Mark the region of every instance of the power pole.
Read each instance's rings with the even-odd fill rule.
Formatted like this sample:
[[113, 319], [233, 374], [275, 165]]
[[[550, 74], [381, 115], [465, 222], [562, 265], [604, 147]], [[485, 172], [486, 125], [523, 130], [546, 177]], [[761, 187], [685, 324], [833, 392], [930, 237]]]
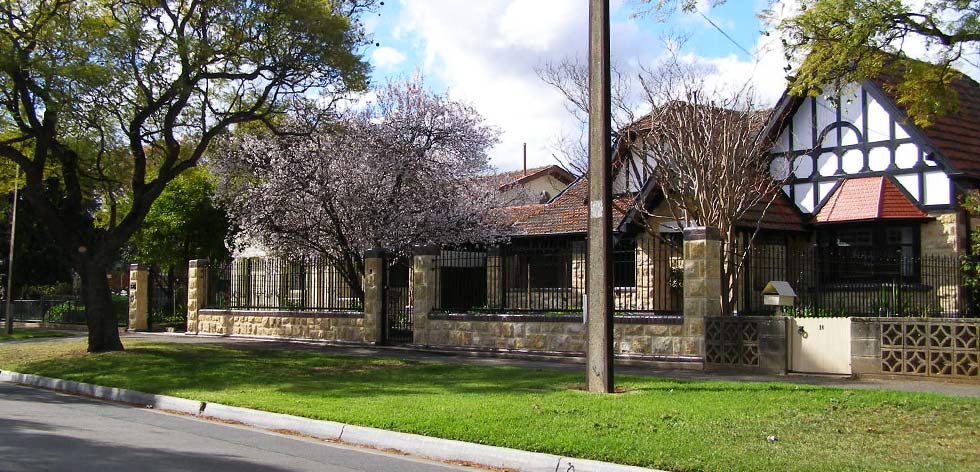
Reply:
[[16, 226], [16, 221], [18, 197], [18, 188], [17, 181], [19, 178], [19, 167], [15, 167], [15, 173], [11, 222], [9, 245], [9, 254], [7, 268], [6, 301], [6, 317], [5, 330], [8, 335], [13, 333], [12, 292], [12, 283]]
[[590, 0], [589, 29], [589, 203], [586, 304], [587, 316], [587, 383], [590, 392], [610, 393], [614, 391], [613, 366], [613, 300], [611, 190], [611, 130], [609, 0]]

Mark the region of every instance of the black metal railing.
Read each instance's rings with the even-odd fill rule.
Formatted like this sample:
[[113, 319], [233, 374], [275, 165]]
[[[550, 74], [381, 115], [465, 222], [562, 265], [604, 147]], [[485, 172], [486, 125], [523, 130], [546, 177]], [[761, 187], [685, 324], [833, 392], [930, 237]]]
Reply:
[[969, 303], [959, 256], [904, 256], [900, 253], [844, 252], [817, 247], [792, 250], [784, 246], [771, 245], [753, 248], [749, 253], [740, 276], [740, 300], [738, 304], [740, 312], [758, 314], [772, 313], [776, 308], [764, 305], [762, 291], [768, 281], [787, 280], [797, 293], [796, 305], [787, 313], [802, 316], [910, 316], [957, 317], [969, 314]]
[[[437, 259], [436, 310], [459, 312], [499, 312], [568, 313], [581, 312], [584, 301], [587, 265], [584, 241], [525, 242], [490, 248], [471, 247], [443, 249]], [[613, 269], [614, 304], [618, 313], [657, 313], [676, 316], [681, 313], [683, 273], [682, 253], [679, 245], [658, 236], [639, 240], [622, 240], [615, 248]]]
[[[85, 306], [78, 296], [62, 296], [39, 299], [32, 299], [14, 300], [11, 305], [14, 322], [20, 322], [86, 325]], [[128, 326], [128, 300], [123, 296], [113, 296], [112, 303], [112, 308], [119, 326]]]
[[354, 289], [338, 271], [321, 259], [294, 261], [271, 257], [253, 257], [249, 258], [238, 258], [225, 264], [213, 264], [209, 267], [208, 294], [205, 308], [256, 310], [310, 311], [355, 311], [363, 309], [363, 292]]

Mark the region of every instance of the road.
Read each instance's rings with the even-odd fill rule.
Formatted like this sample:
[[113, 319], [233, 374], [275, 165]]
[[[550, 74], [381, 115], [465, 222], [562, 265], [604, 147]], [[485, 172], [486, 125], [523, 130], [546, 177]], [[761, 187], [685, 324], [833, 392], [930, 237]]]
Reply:
[[265, 472], [296, 471], [347, 472], [354, 471], [444, 472], [477, 470], [267, 432], [249, 428], [218, 423], [13, 385], [0, 382], [0, 471], [132, 471], [143, 472], [166, 471], [261, 471]]

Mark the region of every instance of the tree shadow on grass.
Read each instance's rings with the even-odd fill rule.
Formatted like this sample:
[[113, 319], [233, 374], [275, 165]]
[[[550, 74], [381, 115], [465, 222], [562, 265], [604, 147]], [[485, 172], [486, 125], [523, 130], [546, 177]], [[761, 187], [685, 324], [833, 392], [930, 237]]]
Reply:
[[[28, 364], [25, 371], [99, 384], [165, 394], [184, 391], [223, 393], [267, 391], [332, 399], [361, 398], [404, 395], [459, 394], [487, 395], [524, 393], [545, 394], [567, 390], [583, 381], [579, 373], [560, 370], [450, 363], [408, 358], [348, 356], [309, 350], [253, 349], [252, 344], [240, 349], [227, 345], [145, 344], [132, 346], [124, 352], [63, 359], [49, 359]], [[757, 392], [817, 390], [821, 387], [792, 384], [712, 381], [647, 377], [627, 377], [626, 383], [633, 392]]]

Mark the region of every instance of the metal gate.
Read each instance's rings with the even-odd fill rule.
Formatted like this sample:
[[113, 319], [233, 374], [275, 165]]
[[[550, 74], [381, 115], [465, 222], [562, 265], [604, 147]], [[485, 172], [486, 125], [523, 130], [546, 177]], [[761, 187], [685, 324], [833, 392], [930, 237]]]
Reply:
[[151, 266], [148, 275], [148, 280], [150, 287], [148, 294], [148, 329], [153, 331], [154, 325], [159, 329], [172, 328], [176, 331], [186, 331], [186, 318], [187, 282], [186, 278], [182, 278], [173, 273], [162, 271], [155, 266]]
[[384, 279], [382, 307], [384, 343], [411, 343], [413, 339], [413, 303], [410, 279], [411, 269], [411, 258], [393, 258], [385, 258], [384, 269]]

